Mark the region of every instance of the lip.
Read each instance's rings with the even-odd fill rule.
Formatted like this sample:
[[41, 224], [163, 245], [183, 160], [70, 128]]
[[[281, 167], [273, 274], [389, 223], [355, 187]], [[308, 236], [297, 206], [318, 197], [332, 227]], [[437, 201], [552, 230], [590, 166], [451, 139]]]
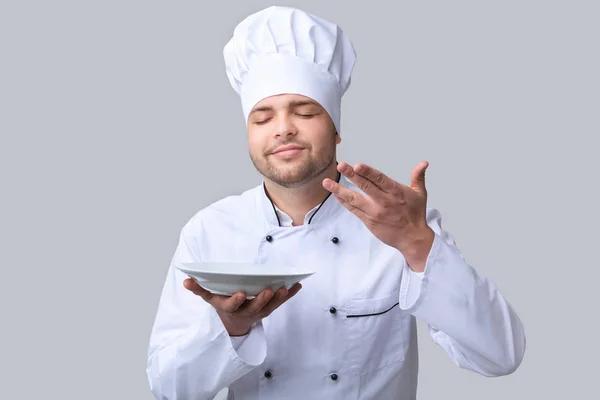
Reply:
[[304, 149], [303, 147], [296, 145], [285, 145], [287, 146], [283, 146], [276, 149], [272, 154], [276, 154], [280, 153], [285, 152], [296, 150], [300, 150]]

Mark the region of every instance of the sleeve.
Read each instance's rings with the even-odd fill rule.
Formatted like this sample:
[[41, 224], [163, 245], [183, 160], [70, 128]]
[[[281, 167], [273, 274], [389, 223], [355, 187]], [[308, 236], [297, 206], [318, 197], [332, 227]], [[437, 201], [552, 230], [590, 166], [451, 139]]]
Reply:
[[442, 229], [440, 213], [434, 209], [428, 209], [428, 225], [435, 231], [435, 238], [427, 260], [424, 272], [420, 274], [414, 273], [405, 262], [400, 287], [400, 307], [428, 324], [430, 335], [434, 342], [444, 349], [457, 366], [473, 371], [485, 376], [498, 376], [507, 375], [515, 371], [521, 363], [525, 353], [526, 339], [522, 322], [513, 308], [503, 296], [493, 282], [480, 274], [466, 262], [465, 258], [457, 248], [453, 237]]
[[261, 364], [266, 356], [266, 342], [262, 324], [257, 322], [248, 335], [241, 338], [231, 338], [213, 307], [183, 287], [183, 280], [188, 277], [175, 267], [179, 262], [196, 262], [200, 260], [197, 249], [193, 244], [193, 236], [188, 233], [189, 225], [182, 230], [177, 248], [169, 266], [160, 297], [157, 311], [150, 336], [146, 372], [151, 391], [157, 399], [165, 400], [186, 399], [212, 399], [223, 389]]

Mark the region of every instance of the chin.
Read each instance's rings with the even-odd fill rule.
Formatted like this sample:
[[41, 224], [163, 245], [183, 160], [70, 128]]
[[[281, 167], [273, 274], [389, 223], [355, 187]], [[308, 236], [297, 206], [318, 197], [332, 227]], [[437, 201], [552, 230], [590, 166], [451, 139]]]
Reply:
[[283, 187], [290, 188], [298, 187], [310, 182], [326, 170], [333, 161], [333, 155], [330, 160], [321, 160], [321, 162], [309, 159], [301, 158], [274, 160], [262, 159], [260, 161], [254, 158], [252, 160], [259, 173], [268, 179]]
[[308, 173], [305, 171], [300, 171], [296, 170], [292, 171], [284, 171], [280, 170], [268, 175], [269, 179], [270, 179], [282, 186], [289, 187], [296, 187], [301, 185], [307, 182], [312, 178], [312, 174]]

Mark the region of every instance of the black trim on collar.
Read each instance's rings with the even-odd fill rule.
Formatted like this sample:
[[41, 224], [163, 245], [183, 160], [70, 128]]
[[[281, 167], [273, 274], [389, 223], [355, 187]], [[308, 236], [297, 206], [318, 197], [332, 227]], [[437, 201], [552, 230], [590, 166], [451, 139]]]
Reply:
[[273, 210], [278, 222], [278, 226], [281, 226], [281, 224], [279, 216], [276, 210], [276, 208], [266, 189], [266, 186], [264, 182], [263, 183], [263, 189], [265, 194], [269, 200], [272, 206]]
[[[272, 206], [273, 210], [278, 222], [278, 226], [281, 226], [281, 222], [275, 206], [274, 203], [269, 195], [264, 182], [263, 183], [263, 189], [266, 196], [269, 200]], [[321, 203], [317, 209], [310, 218], [308, 222], [308, 224], [310, 224], [313, 218], [327, 200], [331, 195], [331, 191], [327, 196]], [[336, 182], [339, 183], [341, 178], [341, 174], [338, 170]]]
[[[310, 218], [308, 222], [308, 224], [310, 224], [313, 218], [317, 213], [323, 205], [331, 195], [332, 193], [330, 192], [325, 199], [319, 206], [317, 209]], [[341, 173], [338, 171], [336, 182], [339, 183], [341, 178]]]

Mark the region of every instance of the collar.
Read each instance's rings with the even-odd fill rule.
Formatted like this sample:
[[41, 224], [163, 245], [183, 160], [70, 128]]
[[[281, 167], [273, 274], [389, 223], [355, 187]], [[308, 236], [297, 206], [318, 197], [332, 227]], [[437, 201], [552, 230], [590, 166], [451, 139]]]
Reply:
[[[264, 179], [257, 192], [259, 207], [268, 223], [271, 225], [279, 227], [287, 226], [291, 226], [291, 218], [276, 207], [266, 192]], [[333, 215], [343, 207], [330, 193], [322, 202], [307, 213], [304, 220], [305, 225], [317, 224], [322, 221]], [[337, 182], [344, 186], [348, 186], [346, 178], [338, 172]]]

